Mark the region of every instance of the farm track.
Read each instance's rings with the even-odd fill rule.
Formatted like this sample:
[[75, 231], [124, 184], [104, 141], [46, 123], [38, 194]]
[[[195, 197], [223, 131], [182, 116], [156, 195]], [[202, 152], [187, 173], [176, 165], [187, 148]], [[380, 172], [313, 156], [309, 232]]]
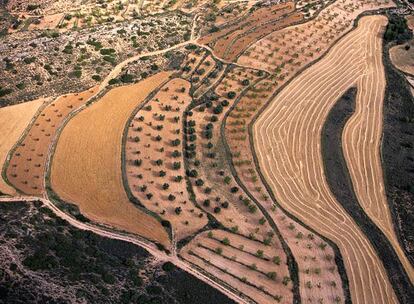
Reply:
[[[176, 251], [172, 249], [172, 255], [168, 256], [158, 250], [155, 245], [135, 235], [131, 235], [125, 236], [123, 232], [120, 232], [110, 227], [91, 224], [86, 224], [75, 219], [64, 211], [60, 210], [48, 197], [48, 193], [46, 192], [40, 197], [14, 197], [0, 198], [0, 201], [6, 202], [21, 201], [33, 201], [40, 200], [58, 216], [66, 220], [72, 225], [78, 228], [88, 230], [103, 236], [130, 242], [142, 247], [147, 250], [157, 259], [173, 262], [176, 266], [193, 275], [208, 284], [224, 293], [227, 296], [238, 303], [249, 303], [246, 299], [240, 296], [228, 287], [224, 287], [209, 275], [198, 270], [184, 261], [180, 260], [176, 255]], [[86, 100], [84, 105], [75, 110], [58, 126], [57, 133], [49, 147], [45, 169], [45, 180], [44, 184], [47, 185], [48, 174], [50, 170], [52, 158], [60, 133], [68, 122], [75, 116], [83, 110], [88, 108], [90, 104], [95, 102], [106, 92], [109, 81], [113, 78], [117, 77], [128, 64], [143, 57], [160, 55], [170, 51], [176, 49], [192, 44], [197, 44], [193, 39], [168, 48], [148, 53], [141, 54], [130, 58], [119, 64], [111, 71], [98, 87], [94, 94]]]
[[50, 201], [46, 199], [36, 197], [32, 197], [22, 196], [24, 197], [0, 198], [0, 203], [27, 202], [31, 202], [40, 201], [58, 217], [66, 221], [74, 227], [83, 230], [90, 231], [98, 235], [109, 238], [123, 241], [131, 243], [141, 247], [146, 250], [159, 262], [165, 262], [169, 261], [178, 267], [221, 292], [237, 303], [244, 304], [250, 303], [245, 299], [228, 290], [228, 289], [222, 286], [215, 280], [197, 270], [174, 255], [170, 256], [161, 251], [153, 244], [147, 241], [132, 235], [123, 234], [119, 232], [110, 231], [100, 227], [86, 223], [81, 222], [75, 219], [57, 207]]
[[[63, 216], [69, 217], [71, 219], [70, 223], [76, 227], [92, 231], [98, 234], [108, 237], [131, 242], [146, 249], [157, 258], [158, 255], [160, 260], [170, 260], [179, 267], [193, 274], [196, 273], [199, 278], [202, 277], [204, 281], [223, 292], [231, 298], [239, 302], [246, 302], [226, 289], [222, 287], [219, 283], [215, 282], [204, 275], [200, 274], [185, 263], [174, 256], [173, 257], [165, 256], [153, 246], [137, 241], [132, 237], [125, 237], [117, 233], [104, 230], [90, 225], [84, 224], [75, 220], [56, 207], [49, 201], [43, 199], [44, 204], [50, 208], [56, 213], [61, 212]], [[139, 57], [146, 56], [157, 55], [168, 51], [177, 48], [190, 44], [190, 43], [197, 44], [193, 41], [188, 41], [168, 49], [154, 52], [150, 54], [143, 54], [127, 60], [116, 67], [114, 69], [101, 84], [98, 91], [95, 96], [103, 92], [107, 85], [110, 79], [117, 76], [127, 64], [135, 60], [139, 59]], [[11, 198], [6, 201], [21, 200], [19, 199], [25, 200], [21, 198]], [[29, 198], [27, 200], [39, 200], [36, 198]], [[199, 45], [205, 49], [210, 49], [203, 45]], [[0, 201], [5, 201], [7, 200], [1, 199]], [[364, 302], [355, 302], [358, 303], [366, 303]]]
[[[155, 245], [135, 235], [131, 235], [125, 236], [125, 234], [109, 227], [103, 227], [92, 224], [86, 224], [79, 221], [57, 207], [49, 198], [47, 192], [44, 192], [42, 197], [31, 197], [25, 196], [21, 197], [17, 196], [13, 197], [0, 197], [0, 202], [27, 201], [25, 202], [37, 201], [41, 201], [59, 217], [66, 220], [72, 225], [80, 229], [91, 231], [105, 237], [126, 241], [142, 247], [159, 260], [170, 261], [183, 270], [193, 275], [199, 279], [220, 291], [231, 299], [238, 303], [250, 303], [247, 300], [228, 288], [224, 287], [213, 278], [178, 258], [176, 254], [175, 247], [172, 251], [172, 255], [168, 256], [160, 251]], [[125, 66], [134, 61], [138, 60], [143, 57], [159, 55], [191, 44], [197, 44], [194, 40], [190, 40], [165, 49], [141, 54], [127, 59], [116, 66], [105, 78], [91, 97], [88, 98], [82, 106], [75, 110], [58, 126], [56, 134], [48, 148], [47, 160], [45, 166], [45, 177], [44, 184], [47, 185], [48, 174], [50, 170], [52, 159], [52, 155], [57, 144], [60, 133], [68, 122], [76, 115], [88, 107], [90, 103], [94, 102], [105, 93], [110, 80], [118, 76], [122, 71]], [[31, 130], [29, 125], [25, 132]], [[4, 165], [7, 167], [8, 163]]]
[[[350, 87], [358, 83], [366, 71], [365, 60], [367, 55], [379, 55], [374, 51], [379, 49], [379, 35], [385, 23], [385, 17], [363, 17], [357, 29], [343, 39], [320, 61], [291, 82], [273, 101], [253, 125], [254, 142], [260, 167], [281, 205], [305, 223], [335, 242], [341, 250], [348, 275], [353, 303], [398, 303], [381, 262], [370, 244], [351, 218], [335, 199], [326, 183], [320, 151], [320, 135], [322, 126], [332, 104]], [[307, 152], [301, 147], [308, 147]], [[288, 100], [289, 104], [283, 101]]]

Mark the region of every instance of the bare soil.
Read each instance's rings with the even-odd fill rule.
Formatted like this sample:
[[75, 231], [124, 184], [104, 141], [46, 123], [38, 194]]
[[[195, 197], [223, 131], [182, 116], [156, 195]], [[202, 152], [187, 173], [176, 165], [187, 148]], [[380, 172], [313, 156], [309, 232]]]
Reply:
[[[42, 104], [47, 101], [44, 98], [18, 105], [8, 107], [0, 108], [0, 132], [1, 136], [0, 141], [0, 163], [3, 168], [8, 154], [12, 148], [17, 142]], [[0, 181], [0, 192], [11, 195], [16, 193], [15, 189], [9, 185], [1, 178]]]
[[134, 233], [169, 247], [169, 241], [167, 233], [160, 222], [131, 203], [125, 191], [122, 179], [121, 165], [122, 139], [125, 126], [131, 114], [136, 107], [140, 106], [149, 93], [168, 80], [170, 73], [162, 72], [134, 85], [119, 87], [109, 91], [106, 95], [71, 119], [61, 133], [52, 162], [51, 171], [51, 184], [54, 191], [64, 200], [76, 204], [84, 215], [93, 221], [111, 226], [119, 230], [123, 230]]
[[91, 89], [80, 93], [69, 94], [58, 98], [46, 106], [38, 115], [25, 136], [18, 144], [11, 156], [6, 172], [9, 183], [19, 191], [27, 194], [36, 195], [40, 195], [44, 192], [45, 167], [50, 145], [58, 129], [70, 113], [74, 111], [86, 102], [89, 98], [95, 94], [97, 87]]
[[[166, 83], [154, 97], [145, 105], [143, 109], [137, 112], [128, 130], [128, 139], [126, 145], [126, 161], [128, 182], [134, 196], [148, 209], [158, 214], [164, 219], [170, 221], [178, 240], [193, 234], [207, 224], [207, 216], [192, 203], [188, 195], [184, 168], [182, 140], [182, 120], [183, 112], [192, 100], [189, 94], [190, 83], [182, 79], [176, 78]], [[178, 138], [181, 143], [176, 146], [171, 143]], [[180, 157], [172, 155], [175, 150], [180, 151]], [[181, 176], [182, 180], [176, 181], [176, 176]], [[165, 172], [165, 176], [160, 176], [160, 172]], [[172, 194], [174, 198], [169, 199]]]

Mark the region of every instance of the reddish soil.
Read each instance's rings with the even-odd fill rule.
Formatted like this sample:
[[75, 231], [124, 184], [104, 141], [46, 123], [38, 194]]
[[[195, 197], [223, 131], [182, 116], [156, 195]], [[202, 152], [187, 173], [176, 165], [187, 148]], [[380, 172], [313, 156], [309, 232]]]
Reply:
[[259, 303], [273, 303], [277, 302], [288, 303], [292, 302], [291, 282], [289, 280], [289, 272], [285, 260], [283, 259], [273, 261], [274, 258], [280, 258], [280, 254], [283, 254], [283, 250], [275, 248], [271, 246], [265, 246], [255, 241], [243, 237], [239, 235], [226, 232], [219, 230], [213, 230], [199, 235], [189, 244], [181, 250], [180, 255], [186, 260], [194, 264], [207, 271], [218, 279], [224, 281], [234, 289], [251, 299], [255, 300]]
[[41, 195], [44, 190], [45, 166], [49, 151], [50, 145], [55, 135], [57, 130], [69, 114], [84, 104], [89, 98], [95, 94], [97, 87], [91, 89], [80, 93], [69, 94], [58, 98], [43, 109], [36, 119], [24, 138], [17, 146], [11, 157], [6, 173], [9, 183], [18, 190], [26, 194], [35, 195]]
[[[182, 113], [192, 100], [189, 95], [190, 83], [185, 80], [177, 78], [171, 80], [145, 105], [143, 109], [138, 111], [130, 125], [126, 147], [126, 158], [128, 182], [134, 196], [149, 210], [156, 213], [166, 220], [170, 221], [177, 238], [181, 239], [194, 233], [207, 224], [207, 216], [193, 205], [188, 195], [185, 177], [182, 142]], [[179, 155], [174, 155], [174, 151], [180, 151]], [[177, 146], [172, 142], [178, 139]], [[175, 180], [179, 176], [181, 180]]]

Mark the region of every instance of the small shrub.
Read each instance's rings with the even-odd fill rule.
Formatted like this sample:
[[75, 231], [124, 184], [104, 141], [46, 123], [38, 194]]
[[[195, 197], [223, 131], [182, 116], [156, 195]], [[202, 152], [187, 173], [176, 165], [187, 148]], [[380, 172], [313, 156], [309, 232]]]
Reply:
[[162, 269], [167, 272], [171, 272], [171, 271], [175, 270], [175, 265], [173, 263], [169, 262], [165, 262], [162, 266]]
[[230, 189], [231, 193], [237, 193], [239, 189], [238, 187], [233, 187]]
[[231, 92], [228, 92], [227, 96], [229, 99], [233, 99], [236, 95], [237, 94], [233, 91], [229, 91]]
[[268, 272], [266, 275], [269, 279], [274, 280], [276, 280], [277, 276], [277, 273], [275, 272]]
[[288, 276], [284, 276], [283, 280], [282, 281], [283, 285], [287, 286], [288, 284], [291, 280]]
[[273, 263], [277, 265], [280, 265], [281, 261], [281, 258], [278, 256], [274, 256], [272, 260]]

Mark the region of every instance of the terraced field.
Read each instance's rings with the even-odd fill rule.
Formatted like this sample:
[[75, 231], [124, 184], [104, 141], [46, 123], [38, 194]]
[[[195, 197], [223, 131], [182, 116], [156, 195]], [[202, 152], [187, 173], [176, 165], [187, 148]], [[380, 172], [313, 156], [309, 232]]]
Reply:
[[[307, 70], [295, 79], [274, 99], [258, 119], [254, 126], [254, 141], [261, 169], [280, 204], [304, 222], [335, 242], [343, 255], [349, 279], [353, 303], [366, 303], [370, 301], [377, 303], [397, 303], [396, 297], [380, 260], [372, 247], [353, 220], [342, 208], [330, 191], [325, 180], [320, 149], [320, 134], [323, 123], [332, 105], [349, 87], [356, 86], [364, 92], [370, 92], [375, 100], [375, 94], [381, 94], [381, 82], [371, 90], [369, 86], [364, 86], [370, 77], [381, 79], [381, 66], [377, 64], [381, 59], [381, 44], [380, 35], [383, 30], [387, 20], [383, 17], [364, 17], [359, 22], [358, 28], [343, 39], [332, 49], [324, 59]], [[373, 286], [370, 288], [363, 288], [363, 286]], [[291, 177], [288, 182], [286, 175]]]
[[209, 34], [200, 38], [198, 43], [211, 46], [215, 55], [226, 60], [231, 61], [235, 59], [251, 44], [256, 41], [272, 32], [297, 22], [301, 21], [303, 17], [301, 13], [295, 13], [295, 3], [290, 1], [285, 3], [262, 7], [249, 14], [240, 22], [234, 24], [214, 33]]
[[[0, 133], [2, 136], [0, 139], [0, 163], [2, 164], [6, 161], [7, 155], [29, 124], [38, 110], [46, 100], [42, 99], [39, 99], [19, 105], [3, 108], [0, 109]], [[0, 182], [0, 192], [11, 195], [15, 194], [15, 189], [8, 185], [1, 177]]]
[[84, 92], [68, 94], [58, 98], [43, 108], [27, 132], [12, 151], [6, 172], [8, 183], [21, 192], [30, 195], [42, 195], [44, 190], [45, 168], [49, 153], [50, 146], [61, 124], [68, 116], [85, 103], [89, 98], [95, 94], [97, 89], [96, 87]]
[[126, 145], [126, 156], [128, 184], [134, 196], [148, 209], [158, 214], [164, 219], [170, 222], [177, 238], [181, 239], [193, 234], [207, 224], [207, 218], [190, 200], [186, 189], [184, 163], [182, 148], [182, 127], [183, 113], [191, 100], [189, 93], [190, 83], [182, 79], [177, 78], [171, 80], [162, 87], [158, 93], [135, 114], [128, 131], [128, 139]]
[[[401, 71], [411, 71], [412, 18], [406, 17], [412, 9], [408, 3], [385, 0], [225, 0], [87, 1], [47, 1], [26, 4], [22, 1], [9, 2], [10, 19], [1, 34], [18, 36], [1, 49], [16, 49], [21, 41], [30, 41], [26, 55], [0, 56], [0, 68], [16, 76], [24, 65], [31, 76], [20, 83], [0, 87], [0, 105], [20, 103], [14, 96], [30, 101], [26, 85], [38, 95], [64, 69], [49, 58], [67, 58], [69, 81], [79, 86], [79, 92], [66, 93], [64, 85], [48, 97], [15, 106], [0, 108], [0, 160], [3, 168], [0, 183], [0, 202], [31, 201], [47, 221], [53, 213], [66, 223], [101, 236], [131, 243], [145, 249], [153, 258], [146, 260], [126, 259], [122, 248], [113, 248], [131, 270], [127, 275], [128, 285], [150, 287], [115, 291], [110, 297], [116, 302], [159, 302], [160, 291], [146, 271], [135, 271], [134, 265], [141, 262], [163, 275], [175, 276], [177, 267], [216, 289], [236, 303], [251, 303], [414, 304], [414, 270], [410, 253], [410, 197], [389, 189], [389, 169], [396, 170], [383, 142], [391, 123], [401, 138], [394, 138], [399, 161], [407, 162], [400, 175], [405, 193], [412, 192], [411, 182], [405, 182], [412, 173], [414, 113], [395, 108], [394, 104], [402, 104], [402, 109], [411, 109], [412, 96], [405, 96], [405, 83], [391, 83]], [[44, 253], [52, 249], [60, 254], [68, 247], [56, 240], [45, 240], [25, 262], [9, 266], [1, 272], [0, 281], [30, 265], [32, 274], [41, 278], [45, 270], [51, 273], [58, 260]], [[101, 287], [93, 291], [103, 296], [121, 285], [103, 267], [96, 278], [89, 275], [86, 269], [75, 269], [73, 289], [92, 280]], [[172, 290], [165, 295], [191, 299], [192, 285], [176, 281], [182, 290]], [[13, 246], [13, 235], [0, 235], [0, 260], [4, 243]], [[53, 39], [67, 42], [66, 46], [44, 51]], [[74, 292], [73, 303], [88, 302], [83, 294]], [[59, 295], [46, 291], [48, 301], [60, 302]], [[97, 85], [85, 91], [84, 78]], [[396, 87], [401, 88], [397, 94], [389, 91]], [[58, 52], [73, 56], [61, 57]], [[74, 11], [75, 4], [83, 7]]]
[[196, 266], [210, 273], [250, 299], [259, 303], [272, 303], [277, 302], [288, 303], [292, 302], [291, 284], [287, 267], [285, 260], [279, 258], [284, 254], [282, 249], [271, 246], [266, 246], [259, 242], [237, 235], [218, 230], [214, 230], [199, 235], [179, 253], [183, 259]]
[[138, 208], [131, 203], [123, 186], [121, 166], [122, 138], [125, 126], [132, 111], [143, 102], [149, 93], [168, 80], [169, 73], [162, 72], [135, 85], [117, 88], [110, 91], [103, 97], [71, 119], [66, 126], [60, 136], [53, 158], [51, 169], [51, 185], [53, 189], [61, 199], [79, 206], [81, 212], [92, 220], [118, 229], [137, 234], [169, 247], [169, 241], [167, 233], [156, 219]]

